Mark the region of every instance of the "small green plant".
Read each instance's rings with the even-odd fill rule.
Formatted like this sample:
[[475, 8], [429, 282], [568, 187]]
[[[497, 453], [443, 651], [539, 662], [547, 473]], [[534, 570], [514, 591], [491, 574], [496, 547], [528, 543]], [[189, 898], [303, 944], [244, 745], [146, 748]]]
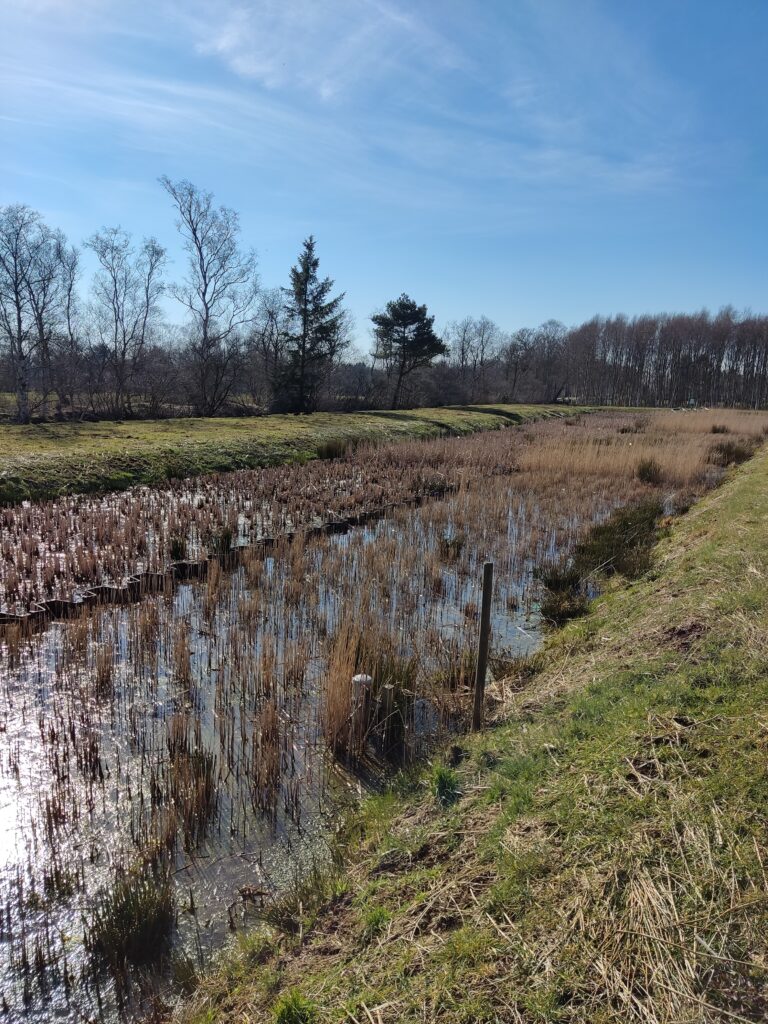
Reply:
[[458, 776], [454, 770], [443, 765], [439, 765], [434, 768], [432, 783], [434, 794], [440, 806], [445, 808], [450, 806], [457, 801], [461, 794]]
[[583, 541], [578, 544], [574, 553], [574, 565], [580, 577], [584, 580], [599, 574], [610, 575], [617, 573], [629, 579], [636, 579], [650, 569], [651, 551], [656, 538], [656, 526], [664, 511], [660, 500], [650, 500], [625, 508], [615, 510], [607, 521], [594, 527]]
[[540, 604], [540, 611], [543, 618], [548, 622], [556, 626], [561, 625], [570, 620], [586, 614], [589, 609], [589, 597], [578, 589], [571, 591], [558, 591], [546, 593]]
[[180, 480], [190, 475], [190, 467], [184, 458], [177, 454], [171, 456], [165, 460], [164, 465], [158, 467], [157, 478], [157, 483], [161, 483], [164, 479], [171, 480]]
[[205, 836], [216, 811], [218, 798], [216, 755], [204, 749], [173, 751], [169, 767], [169, 788], [184, 837], [185, 846], [190, 849], [197, 845]]
[[469, 688], [473, 686], [476, 673], [477, 659], [476, 651], [459, 643], [451, 643], [440, 651], [439, 660], [439, 666], [434, 677], [434, 683], [440, 689], [451, 692]]
[[636, 473], [638, 479], [642, 482], [652, 486], [658, 486], [663, 482], [664, 478], [663, 470], [660, 464], [653, 458], [645, 458], [640, 460], [637, 466]]
[[585, 614], [589, 607], [590, 596], [594, 595], [596, 578], [617, 573], [629, 579], [637, 579], [650, 569], [652, 548], [656, 537], [656, 525], [664, 510], [660, 501], [652, 500], [614, 511], [607, 521], [594, 527], [576, 547], [570, 561], [547, 563], [534, 572], [545, 588], [540, 610], [544, 619], [554, 625], [561, 625], [571, 619]]
[[586, 613], [590, 600], [584, 591], [580, 571], [574, 564], [550, 563], [536, 571], [535, 575], [541, 581], [545, 592], [540, 605], [540, 611], [543, 618], [554, 625], [561, 625], [570, 619], [578, 617]]
[[391, 914], [383, 907], [373, 907], [366, 914], [363, 921], [361, 940], [364, 945], [368, 945], [380, 934], [385, 930], [391, 919]]
[[273, 1008], [273, 1016], [276, 1024], [313, 1024], [318, 1018], [318, 1010], [316, 1004], [306, 998], [296, 989], [292, 989], [278, 999]]
[[187, 954], [181, 951], [172, 956], [170, 964], [170, 972], [175, 990], [186, 995], [192, 994], [196, 989], [199, 983], [199, 976], [196, 962]]

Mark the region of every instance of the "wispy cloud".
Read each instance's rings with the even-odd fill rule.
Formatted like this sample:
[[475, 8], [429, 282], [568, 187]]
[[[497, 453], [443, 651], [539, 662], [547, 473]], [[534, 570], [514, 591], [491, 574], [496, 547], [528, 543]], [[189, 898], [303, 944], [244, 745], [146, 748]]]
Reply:
[[[676, 185], [684, 162], [689, 171], [697, 156], [689, 144], [684, 153], [670, 113], [679, 99], [632, 44], [587, 0], [577, 16], [563, 0], [527, 0], [485, 9], [465, 0], [443, 7], [429, 0], [333, 0], [223, 0], [214, 6], [199, 0], [157, 0], [152, 25], [162, 52], [133, 45], [130, 37], [149, 30], [133, 6], [110, 0], [6, 0], [27, 24], [20, 48], [0, 42], [0, 88], [6, 98], [5, 115], [19, 125], [47, 127], [92, 147], [96, 139], [108, 140], [112, 152], [144, 155], [154, 174], [172, 164], [194, 168], [214, 153], [221, 168], [254, 168], [262, 185], [280, 189], [304, 176], [313, 189], [402, 210], [446, 210], [449, 217], [482, 218], [491, 214], [495, 230], [546, 193], [554, 203], [606, 193], [643, 194]], [[29, 11], [46, 3], [54, 23], [46, 61], [31, 59]], [[85, 3], [100, 14], [76, 26], [64, 15]], [[71, 35], [68, 46], [59, 43], [62, 24]]]
[[394, 73], [414, 75], [440, 69], [461, 67], [466, 61], [460, 50], [431, 23], [419, 17], [413, 5], [405, 6], [390, 0], [340, 0], [322, 5], [313, 0], [261, 0], [257, 3], [240, 0], [222, 0], [213, 10], [208, 3], [166, 0], [166, 14], [185, 25], [199, 53], [220, 58], [231, 70], [272, 90], [281, 89], [305, 90], [328, 100], [366, 83], [380, 82]]

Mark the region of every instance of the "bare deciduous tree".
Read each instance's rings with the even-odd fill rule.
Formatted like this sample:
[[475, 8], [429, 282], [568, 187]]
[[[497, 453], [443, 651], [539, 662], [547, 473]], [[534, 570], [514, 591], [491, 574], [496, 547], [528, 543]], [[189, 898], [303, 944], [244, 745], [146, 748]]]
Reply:
[[274, 401], [286, 360], [287, 342], [290, 326], [286, 311], [283, 293], [279, 287], [261, 292], [259, 299], [256, 314], [246, 342], [246, 374], [250, 396], [258, 408], [269, 409]]
[[0, 332], [13, 375], [18, 420], [26, 424], [30, 419], [30, 377], [36, 361], [43, 402], [49, 389], [52, 341], [64, 315], [64, 288], [60, 255], [66, 244], [63, 235], [48, 228], [36, 212], [20, 203], [0, 208]]
[[500, 345], [501, 333], [496, 324], [484, 315], [478, 318], [467, 317], [448, 326], [445, 339], [451, 350], [451, 356], [458, 370], [465, 394], [465, 398], [471, 402], [477, 401], [486, 391], [485, 377], [489, 363], [497, 356]]
[[501, 353], [503, 370], [506, 383], [506, 388], [504, 396], [507, 401], [513, 402], [517, 399], [518, 389], [523, 379], [530, 368], [534, 357], [534, 332], [527, 328], [521, 328], [512, 334]]
[[104, 365], [110, 372], [109, 401], [113, 415], [120, 417], [132, 415], [133, 388], [147, 345], [160, 318], [159, 300], [163, 290], [161, 276], [166, 257], [164, 248], [153, 238], [145, 239], [138, 250], [134, 248], [130, 235], [119, 227], [101, 229], [85, 243], [95, 254], [100, 266], [93, 283], [93, 327]]
[[201, 191], [187, 180], [173, 182], [166, 175], [159, 180], [173, 202], [179, 216], [178, 225], [188, 257], [187, 273], [184, 283], [171, 286], [171, 292], [184, 308], [190, 319], [190, 338], [187, 351], [194, 408], [201, 415], [215, 415], [225, 404], [235, 384], [240, 364], [242, 334], [247, 331], [254, 319], [258, 285], [255, 252], [241, 250], [239, 243], [240, 227], [237, 212], [224, 206], [214, 207], [212, 193]]
[[77, 288], [80, 269], [80, 252], [73, 246], [68, 246], [61, 238], [57, 247], [57, 252], [60, 274], [61, 317], [58, 331], [54, 337], [51, 355], [51, 378], [53, 387], [57, 395], [57, 414], [61, 417], [65, 406], [74, 409], [78, 390], [83, 384], [83, 367], [84, 355], [82, 343], [80, 306]]

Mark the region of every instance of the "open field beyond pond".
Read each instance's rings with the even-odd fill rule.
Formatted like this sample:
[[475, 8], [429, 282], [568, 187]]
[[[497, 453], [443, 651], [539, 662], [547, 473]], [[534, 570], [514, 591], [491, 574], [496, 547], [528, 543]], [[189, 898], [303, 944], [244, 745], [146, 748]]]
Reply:
[[461, 435], [569, 412], [561, 406], [499, 405], [357, 413], [316, 413], [301, 416], [275, 415], [258, 418], [194, 418], [120, 422], [49, 423], [26, 426], [0, 424], [0, 503], [49, 498], [68, 493], [101, 493], [142, 483], [159, 484], [173, 478], [303, 461], [343, 450], [346, 445], [362, 442]]

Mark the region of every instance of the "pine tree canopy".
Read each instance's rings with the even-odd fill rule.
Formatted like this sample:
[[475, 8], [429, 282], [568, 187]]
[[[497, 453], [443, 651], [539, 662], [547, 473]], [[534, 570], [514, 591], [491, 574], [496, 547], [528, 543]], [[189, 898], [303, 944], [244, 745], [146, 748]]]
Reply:
[[419, 305], [403, 292], [400, 297], [387, 303], [384, 311], [370, 317], [374, 326], [375, 346], [374, 357], [383, 362], [389, 375], [394, 379], [392, 407], [398, 406], [406, 376], [418, 368], [428, 366], [436, 357], [447, 354], [449, 348], [434, 332], [434, 316], [429, 316], [426, 305]]

